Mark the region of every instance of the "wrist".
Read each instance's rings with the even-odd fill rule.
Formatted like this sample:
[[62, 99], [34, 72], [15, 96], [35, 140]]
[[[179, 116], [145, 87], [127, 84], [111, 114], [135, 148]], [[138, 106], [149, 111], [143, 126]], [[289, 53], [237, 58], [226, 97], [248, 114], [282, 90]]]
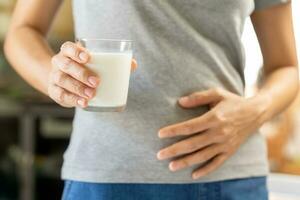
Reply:
[[267, 121], [272, 117], [271, 112], [270, 113], [271, 107], [272, 99], [270, 95], [268, 94], [263, 94], [261, 93], [249, 98], [248, 97], [248, 101], [252, 107], [253, 108], [256, 110], [258, 122], [260, 126]]

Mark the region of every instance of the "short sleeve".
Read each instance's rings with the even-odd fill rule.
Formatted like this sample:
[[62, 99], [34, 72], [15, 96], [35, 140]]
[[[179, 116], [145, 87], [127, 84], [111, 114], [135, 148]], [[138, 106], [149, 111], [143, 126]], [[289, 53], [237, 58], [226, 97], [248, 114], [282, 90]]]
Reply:
[[290, 2], [290, 0], [254, 0], [255, 2], [255, 10], [259, 10], [272, 6], [279, 4], [282, 4]]

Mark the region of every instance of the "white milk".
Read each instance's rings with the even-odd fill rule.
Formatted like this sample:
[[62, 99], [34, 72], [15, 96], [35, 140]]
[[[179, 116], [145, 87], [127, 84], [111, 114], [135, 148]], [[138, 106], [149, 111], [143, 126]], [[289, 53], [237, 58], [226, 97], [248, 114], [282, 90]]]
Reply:
[[96, 96], [88, 102], [88, 106], [97, 107], [118, 107], [126, 105], [128, 90], [131, 67], [132, 53], [90, 53], [91, 59], [87, 66], [89, 68], [96, 73], [99, 74], [100, 80], [101, 80], [96, 92]]

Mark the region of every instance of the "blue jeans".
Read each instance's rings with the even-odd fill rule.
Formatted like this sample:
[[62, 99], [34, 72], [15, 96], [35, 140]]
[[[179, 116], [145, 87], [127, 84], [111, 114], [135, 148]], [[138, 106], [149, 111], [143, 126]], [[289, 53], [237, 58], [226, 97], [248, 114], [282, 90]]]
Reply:
[[268, 200], [268, 194], [266, 184], [266, 177], [257, 177], [253, 178], [240, 179], [206, 183], [176, 184], [143, 184], [127, 183], [123, 184], [115, 183], [89, 183], [65, 180], [65, 186], [62, 199], [65, 200]]

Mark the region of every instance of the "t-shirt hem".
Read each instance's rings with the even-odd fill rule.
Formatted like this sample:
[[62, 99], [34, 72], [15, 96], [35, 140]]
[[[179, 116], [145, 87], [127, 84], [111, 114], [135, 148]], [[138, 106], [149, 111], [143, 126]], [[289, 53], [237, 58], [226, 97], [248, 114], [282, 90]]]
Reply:
[[144, 183], [175, 184], [184, 184], [195, 183], [212, 182], [228, 180], [254, 177], [267, 176], [269, 172], [268, 168], [265, 164], [257, 165], [250, 164], [248, 165], [238, 165], [222, 167], [222, 171], [217, 171], [212, 174], [194, 181], [191, 177], [182, 178], [181, 176], [178, 180], [175, 173], [173, 178], [171, 179], [164, 177], [153, 179], [152, 177], [138, 176], [127, 176], [126, 174], [122, 174], [122, 177], [113, 175], [109, 176], [105, 176], [101, 170], [102, 173], [97, 173], [97, 170], [84, 170], [73, 167], [67, 166], [63, 166], [61, 174], [61, 178], [64, 180], [68, 180], [84, 182], [95, 183]]

